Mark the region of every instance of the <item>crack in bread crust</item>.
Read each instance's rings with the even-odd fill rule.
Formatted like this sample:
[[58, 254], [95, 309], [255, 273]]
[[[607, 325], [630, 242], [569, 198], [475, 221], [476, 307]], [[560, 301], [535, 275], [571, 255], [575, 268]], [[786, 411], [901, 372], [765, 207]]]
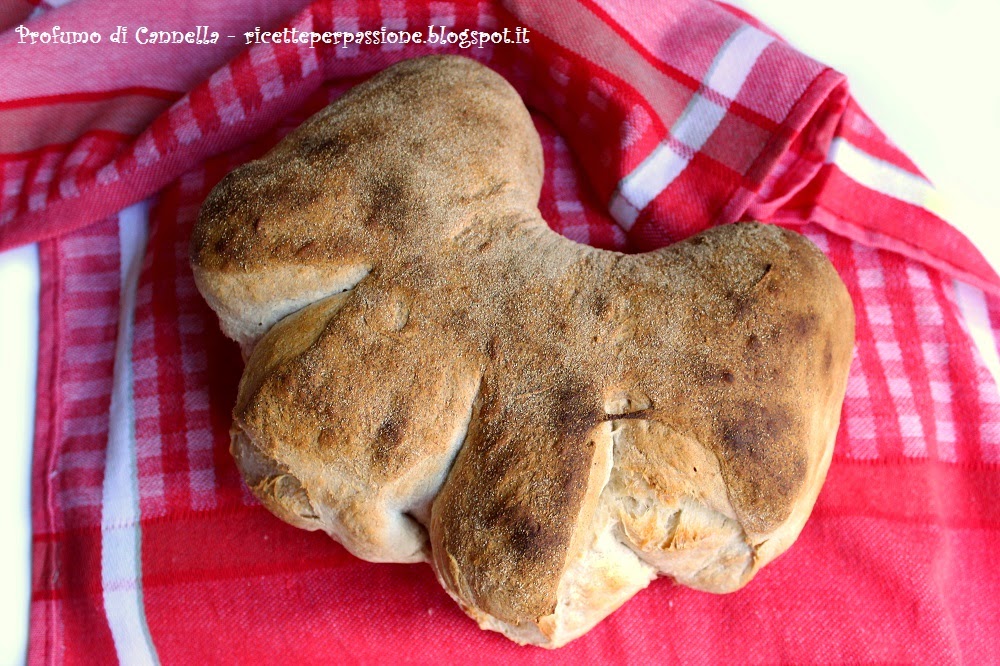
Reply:
[[583, 632], [659, 572], [688, 585], [715, 591], [736, 589], [792, 542], [809, 514], [828, 467], [853, 348], [853, 308], [845, 288], [825, 256], [802, 235], [752, 222], [718, 227], [656, 252], [630, 256], [578, 245], [551, 232], [537, 210], [543, 167], [538, 134], [516, 92], [498, 75], [469, 59], [447, 56], [401, 62], [356, 88], [294, 131], [268, 155], [233, 172], [208, 196], [192, 239], [191, 256], [198, 285], [229, 334], [251, 350], [234, 413], [237, 462], [252, 488], [276, 514], [298, 525], [325, 530], [359, 556], [376, 561], [431, 561], [442, 584], [472, 617], [515, 638], [552, 647]]

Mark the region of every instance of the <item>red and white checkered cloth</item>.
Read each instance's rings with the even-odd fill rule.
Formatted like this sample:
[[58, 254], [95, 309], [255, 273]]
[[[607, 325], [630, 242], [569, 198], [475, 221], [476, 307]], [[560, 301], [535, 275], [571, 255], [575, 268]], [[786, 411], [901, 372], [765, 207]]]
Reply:
[[[911, 662], [988, 662], [1000, 656], [1000, 568], [1000, 394], [964, 321], [970, 311], [1000, 334], [1000, 279], [967, 240], [937, 216], [933, 187], [852, 101], [842, 76], [792, 49], [749, 16], [707, 0], [558, 0], [547, 2], [318, 1], [308, 6], [239, 0], [214, 9], [206, 3], [122, 4], [78, 0], [57, 10], [36, 9], [28, 27], [112, 31], [118, 25], [189, 29], [206, 23], [223, 35], [290, 25], [304, 31], [528, 27], [531, 43], [466, 50], [430, 47], [253, 45], [222, 37], [222, 45], [23, 45], [10, 29], [0, 34], [0, 249], [39, 240], [42, 277], [39, 371], [33, 481], [33, 571], [29, 662], [34, 663], [406, 663]], [[585, 637], [552, 654], [477, 629], [444, 594], [426, 565], [374, 565], [357, 560], [322, 534], [301, 532], [276, 520], [251, 498], [228, 455], [228, 428], [242, 363], [195, 289], [187, 261], [188, 236], [203, 197], [229, 169], [257, 155], [352, 84], [402, 58], [459, 51], [492, 66], [515, 85], [536, 117], [547, 169], [540, 208], [554, 229], [583, 243], [634, 251], [658, 247], [713, 225], [755, 217], [803, 231], [827, 253], [847, 285], [857, 310], [857, 349], [829, 479], [798, 542], [741, 592], [717, 597], [657, 581]]]

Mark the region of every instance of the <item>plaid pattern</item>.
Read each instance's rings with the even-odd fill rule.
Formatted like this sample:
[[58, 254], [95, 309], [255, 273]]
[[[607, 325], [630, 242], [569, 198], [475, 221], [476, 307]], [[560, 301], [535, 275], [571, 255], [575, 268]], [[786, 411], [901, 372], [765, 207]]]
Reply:
[[[190, 609], [176, 617], [177, 603], [210, 604], [215, 595], [247, 589], [275, 600], [273, 586], [312, 601], [340, 597], [347, 585], [404, 614], [399, 628], [388, 618], [348, 653], [356, 658], [388, 659], [400, 641], [445, 636], [421, 648], [419, 664], [455, 656], [455, 645], [466, 645], [488, 661], [531, 661], [533, 657], [500, 639], [485, 638], [451, 606], [426, 568], [371, 565], [355, 560], [322, 536], [296, 532], [272, 518], [252, 501], [228, 456], [228, 414], [241, 368], [237, 349], [218, 332], [213, 315], [194, 291], [186, 258], [187, 240], [201, 200], [228, 169], [263, 149], [258, 147], [211, 161], [165, 188], [152, 212], [152, 230], [138, 291], [134, 351], [137, 450], [145, 548], [143, 581], [151, 634], [165, 662], [203, 659], [216, 625], [201, 626], [204, 612]], [[646, 615], [696, 628], [700, 617], [744, 616], [757, 603], [774, 608], [774, 594], [808, 595], [796, 582], [828, 557], [826, 539], [845, 539], [848, 551], [879, 533], [885, 552], [866, 555], [868, 566], [896, 577], [917, 534], [973, 548], [1000, 525], [998, 509], [974, 509], [984, 494], [1000, 489], [996, 468], [1000, 420], [996, 387], [964, 332], [951, 281], [939, 272], [890, 252], [871, 249], [809, 224], [803, 231], [827, 253], [850, 288], [858, 313], [857, 359], [852, 369], [830, 480], [801, 541], [742, 593], [717, 599], [658, 583], [585, 638], [557, 653], [558, 662], [596, 656], [622, 637], [629, 653], [708, 660], [717, 648], [707, 644], [685, 650], [692, 628], [665, 642], [643, 640]], [[581, 172], [550, 124], [539, 119], [548, 168], [541, 203], [553, 229], [567, 235], [603, 228], [609, 240], [621, 233], [585, 195]], [[32, 640], [33, 658], [53, 658], [44, 647], [60, 640], [79, 646], [102, 615], [99, 606], [73, 615], [64, 599], [75, 583], [58, 581], [49, 593], [63, 602], [43, 601], [43, 589], [36, 588], [34, 626], [49, 632]], [[837, 631], [833, 623], [822, 631], [808, 628], [803, 608], [813, 617], [818, 609], [797, 597], [792, 607], [776, 611], [791, 625], [773, 634], [777, 638], [800, 632], [831, 645], [831, 659], [849, 658], [857, 617]], [[927, 631], [920, 654], [908, 653], [904, 634], [884, 637], [879, 646], [897, 659], [959, 656], [944, 649], [943, 628], [934, 626], [934, 599], [918, 598], [920, 612], [911, 621], [914, 631]], [[93, 543], [74, 530], [99, 526], [100, 514], [75, 512], [71, 525], [36, 534], [36, 550], [70, 552], [55, 545]], [[47, 247], [89, 244], [93, 252], [117, 247], [113, 224], [106, 225], [101, 246], [90, 240], [91, 229], [48, 243]], [[919, 493], [935, 482], [943, 488], [966, 488], [967, 495], [949, 500], [954, 506], [934, 507]], [[881, 600], [886, 621], [895, 623], [914, 598], [896, 590]], [[324, 611], [322, 617], [346, 637], [366, 630], [339, 612]], [[220, 662], [255, 660], [268, 643], [260, 636], [244, 653], [227, 654]], [[57, 477], [71, 493], [89, 491], [65, 464]], [[312, 642], [311, 629], [293, 626], [306, 621], [300, 610], [279, 625]], [[321, 640], [315, 647], [292, 653], [313, 660], [335, 648]], [[836, 594], [840, 581], [833, 577], [818, 584], [824, 599]], [[888, 503], [881, 483], [894, 493], [909, 488], [916, 496]], [[835, 558], [837, 570], [857, 567], [852, 551]], [[963, 634], [963, 650], [992, 649]], [[252, 617], [276, 621], [268, 608], [254, 608]], [[791, 652], [791, 661], [811, 661], [814, 652]], [[105, 325], [116, 326], [116, 307], [105, 309]], [[931, 561], [904, 575], [930, 575]], [[220, 536], [233, 522], [242, 521], [235, 537]], [[71, 285], [54, 281], [46, 290], [69, 291]], [[70, 440], [52, 442], [53, 450], [66, 450]], [[179, 530], [203, 535], [206, 541], [181, 536]], [[352, 608], [374, 609], [352, 597]], [[102, 398], [110, 400], [110, 376]], [[265, 544], [279, 541], [281, 554]], [[56, 604], [43, 621], [45, 604]], [[261, 142], [270, 146], [280, 132]], [[217, 549], [235, 549], [220, 557]]]
[[[363, 77], [397, 60], [447, 49], [414, 46], [341, 49], [268, 44], [248, 49], [158, 115], [154, 105], [132, 105], [150, 126], [137, 135], [83, 132], [74, 140], [0, 155], [4, 186], [0, 200], [0, 246], [41, 238], [43, 284], [34, 486], [34, 562], [30, 662], [257, 663], [278, 653], [290, 662], [409, 660], [415, 662], [725, 661], [744, 654], [761, 661], [983, 661], [1000, 650], [995, 638], [978, 629], [996, 621], [1000, 579], [990, 560], [1000, 541], [1000, 396], [980, 350], [970, 340], [954, 278], [978, 284], [985, 318], [1000, 335], [1000, 282], [970, 244], [935, 216], [932, 191], [920, 174], [851, 101], [841, 76], [790, 49], [750, 17], [701, 1], [676, 2], [675, 12], [637, 11], [624, 2], [460, 3], [404, 1], [379, 5], [314, 3], [289, 23], [301, 30], [529, 26], [532, 42], [467, 52], [503, 73], [526, 99], [542, 137], [546, 168], [540, 208], [554, 230], [583, 243], [631, 252], [660, 246], [713, 224], [754, 216], [802, 231], [826, 252], [849, 288], [857, 313], [857, 349], [829, 479], [800, 541], [742, 592], [718, 598], [656, 582], [584, 638], [553, 654], [522, 648], [476, 629], [441, 591], [428, 567], [373, 565], [354, 559], [324, 536], [294, 530], [271, 517], [248, 495], [228, 454], [229, 417], [242, 364], [196, 291], [187, 262], [188, 238], [201, 201], [225, 172], [256, 155]], [[114, 364], [123, 290], [118, 209], [153, 194], [148, 243], [136, 284], [128, 374]], [[109, 524], [110, 438], [124, 426], [131, 428], [136, 518]], [[115, 529], [136, 540], [135, 559], [122, 565], [107, 548]], [[108, 418], [126, 376], [128, 418]], [[128, 95], [170, 104], [169, 95], [129, 89]], [[124, 614], [115, 599], [139, 601]]]
[[[187, 264], [189, 235], [202, 200], [207, 194], [205, 171], [189, 172], [161, 196], [152, 214], [154, 225], [137, 295], [135, 342], [133, 352], [139, 490], [142, 516], [159, 517], [180, 510], [210, 510], [225, 502], [241, 486], [226, 461], [231, 406], [235, 401], [235, 383], [217, 384], [218, 378], [230, 378], [242, 372], [239, 356], [216, 335], [217, 323], [198, 293]], [[213, 182], [224, 174], [214, 173]]]
[[[99, 523], [105, 448], [107, 444], [110, 399], [113, 383], [113, 365], [117, 330], [119, 283], [119, 255], [115, 220], [105, 220], [47, 246], [43, 260], [50, 268], [42, 273], [46, 282], [43, 288], [52, 300], [42, 302], [42, 316], [59, 335], [59, 339], [44, 340], [59, 356], [49, 359], [49, 381], [60, 389], [55, 393], [40, 394], [36, 429], [62, 444], [50, 453], [52, 458], [35, 459], [36, 489], [40, 483], [51, 503], [32, 516], [36, 527], [44, 525], [44, 532], [57, 532], [73, 526]], [[49, 475], [41, 470], [59, 473]]]
[[839, 436], [839, 453], [861, 460], [905, 458], [926, 459], [962, 464], [995, 463], [1000, 435], [1000, 419], [996, 383], [971, 344], [955, 299], [953, 283], [937, 272], [915, 262], [902, 261], [895, 253], [867, 248], [827, 233], [824, 238], [810, 237], [828, 252], [851, 291], [858, 294], [856, 358], [849, 381]]
[[[848, 97], [842, 76], [781, 44], [762, 26], [731, 9], [700, 0], [684, 0], [671, 12], [646, 12], [612, 2], [600, 6], [588, 0], [514, 4], [511, 10], [481, 2], [340, 5], [324, 0], [299, 13], [288, 25], [301, 31], [376, 30], [405, 14], [408, 26], [440, 25], [481, 30], [530, 26], [531, 43], [464, 51], [505, 74], [532, 108], [550, 118], [582, 161], [590, 186], [628, 235], [635, 250], [653, 249], [715, 224], [735, 221], [744, 215], [792, 223], [817, 221], [847, 237], [913, 257], [994, 293], [1000, 293], [1000, 279], [969, 241], [923, 206], [904, 175], [923, 181], [911, 163], [885, 140]], [[236, 147], [242, 138], [263, 132], [300, 105], [325, 79], [362, 76], [404, 58], [459, 49], [425, 44], [362, 46], [344, 49], [334, 45], [260, 44], [239, 55], [157, 117], [164, 103], [176, 96], [167, 90], [133, 86], [84, 97], [107, 114], [122, 100], [141, 95], [145, 102], [131, 104], [134, 122], [153, 121], [141, 135], [119, 144], [113, 158], [90, 170], [53, 170], [84, 139], [8, 153], [0, 142], [0, 164], [6, 183], [0, 201], [0, 249], [70, 231], [150, 195], [207, 157]], [[817, 147], [837, 148], [859, 144], [863, 178]], [[0, 114], [40, 101], [36, 98], [7, 100], [0, 93]], [[30, 141], [14, 131], [11, 146]], [[699, 35], [695, 44], [683, 35]], [[758, 192], [772, 195], [757, 202]]]

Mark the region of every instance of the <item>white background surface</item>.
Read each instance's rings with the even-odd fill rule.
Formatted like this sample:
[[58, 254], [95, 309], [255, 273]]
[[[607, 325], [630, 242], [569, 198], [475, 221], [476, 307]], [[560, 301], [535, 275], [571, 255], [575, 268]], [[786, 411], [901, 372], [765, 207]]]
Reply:
[[983, 252], [995, 268], [1000, 266], [1000, 165], [1000, 40], [995, 32], [1000, 22], [1000, 0], [840, 0], [822, 3], [805, 0], [729, 0], [734, 5], [761, 19], [799, 50], [847, 75], [852, 94], [880, 128], [912, 159], [943, 195], [946, 219], [965, 233]]
[[14, 664], [23, 661], [27, 632], [27, 617], [30, 581], [30, 512], [29, 502], [31, 445], [33, 433], [35, 369], [37, 342], [38, 271], [36, 245], [0, 254], [0, 427], [3, 462], [0, 466], [0, 570], [0, 664]]
[[[799, 0], [733, 0], [734, 4], [763, 20], [797, 48], [847, 74], [854, 94], [866, 111], [917, 164], [944, 194], [948, 219], [976, 243], [995, 267], [1000, 267], [1000, 190], [995, 181], [1000, 175], [997, 158], [1000, 153], [1000, 43], [994, 32], [1000, 23], [999, 0], [844, 0], [822, 3]], [[0, 665], [22, 662], [27, 632], [30, 538], [28, 494], [33, 411], [35, 351], [37, 334], [37, 253], [32, 247], [0, 254], [0, 430], [6, 463], [0, 466], [0, 611]]]

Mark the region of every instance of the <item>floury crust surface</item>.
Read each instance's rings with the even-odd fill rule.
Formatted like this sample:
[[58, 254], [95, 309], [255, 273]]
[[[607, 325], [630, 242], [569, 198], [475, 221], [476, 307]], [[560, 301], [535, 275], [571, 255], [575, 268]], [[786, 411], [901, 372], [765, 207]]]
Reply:
[[431, 57], [402, 62], [358, 87], [299, 127], [264, 158], [232, 171], [207, 198], [192, 239], [192, 263], [198, 287], [248, 357], [234, 413], [233, 454], [248, 485], [270, 510], [293, 525], [326, 532], [362, 559], [387, 562], [430, 561], [447, 592], [479, 623], [521, 642], [556, 647], [584, 633], [659, 574], [699, 589], [722, 593], [737, 589], [794, 541], [810, 512], [829, 465], [853, 347], [854, 317], [849, 295], [825, 256], [803, 236], [751, 222], [718, 227], [656, 252], [628, 255], [581, 246], [550, 231], [537, 210], [543, 170], [541, 144], [519, 96], [500, 76], [467, 58]]

